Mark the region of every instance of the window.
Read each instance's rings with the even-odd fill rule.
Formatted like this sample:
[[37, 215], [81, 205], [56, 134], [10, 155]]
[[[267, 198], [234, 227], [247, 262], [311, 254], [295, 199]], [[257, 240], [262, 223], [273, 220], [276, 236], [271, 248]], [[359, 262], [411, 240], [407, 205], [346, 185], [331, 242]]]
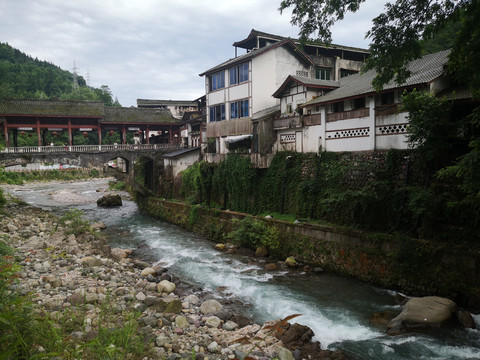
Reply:
[[230, 118], [233, 119], [237, 118], [248, 117], [249, 115], [249, 104], [248, 100], [240, 100], [242, 101], [232, 102], [230, 105]]
[[230, 78], [230, 85], [238, 84], [243, 82], [248, 81], [249, 76], [248, 74], [249, 68], [248, 63], [246, 63], [230, 68], [229, 72]]
[[225, 104], [219, 104], [221, 105], [212, 106], [209, 108], [210, 114], [209, 113], [210, 122], [215, 122], [223, 120], [225, 120]]
[[358, 71], [354, 70], [344, 69], [340, 69], [340, 76], [341, 78], [354, 74], [358, 73]]
[[317, 68], [316, 71], [316, 79], [327, 80], [331, 80], [331, 69], [321, 68]]
[[209, 76], [209, 91], [212, 91], [226, 87], [225, 86], [225, 75], [224, 71], [222, 71]]
[[293, 109], [292, 104], [287, 104], [286, 111], [287, 114], [289, 114], [293, 113]]
[[366, 106], [365, 97], [360, 97], [362, 98], [358, 98], [351, 100], [351, 109], [353, 110], [363, 108], [367, 107]]
[[344, 110], [344, 105], [343, 101], [339, 102], [333, 103], [331, 105], [331, 112], [334, 113], [339, 112], [343, 112]]
[[387, 93], [383, 93], [380, 95], [380, 99], [381, 105], [395, 104], [394, 103], [394, 92], [385, 92]]

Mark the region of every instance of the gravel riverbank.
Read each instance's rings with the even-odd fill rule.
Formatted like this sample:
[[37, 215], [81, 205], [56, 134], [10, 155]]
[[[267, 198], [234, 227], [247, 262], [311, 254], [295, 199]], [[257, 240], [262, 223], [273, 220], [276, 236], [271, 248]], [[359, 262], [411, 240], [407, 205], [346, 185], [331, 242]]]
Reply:
[[[16, 250], [16, 259], [21, 264], [20, 280], [11, 290], [24, 294], [35, 293], [35, 305], [54, 321], [73, 311], [81, 310], [85, 318], [78, 328], [72, 330], [69, 337], [80, 344], [90, 341], [96, 337], [100, 327], [120, 327], [127, 322], [127, 314], [136, 314], [135, 329], [147, 345], [145, 352], [140, 359], [242, 359], [249, 356], [255, 359], [345, 359], [344, 354], [319, 349], [319, 344], [310, 341], [313, 334], [310, 329], [301, 325], [293, 325], [277, 320], [263, 325], [251, 324], [244, 318], [232, 312], [228, 305], [207, 296], [195, 294], [169, 275], [168, 269], [134, 258], [131, 251], [123, 249], [111, 249], [101, 235], [102, 223], [92, 224], [92, 230], [79, 234], [71, 234], [71, 223], [60, 224], [59, 219], [48, 212], [25, 204], [10, 203], [3, 209], [8, 216], [2, 216], [0, 223], [0, 237]], [[98, 316], [107, 306], [112, 316], [107, 320]], [[123, 358], [137, 358], [132, 355], [127, 355]]]

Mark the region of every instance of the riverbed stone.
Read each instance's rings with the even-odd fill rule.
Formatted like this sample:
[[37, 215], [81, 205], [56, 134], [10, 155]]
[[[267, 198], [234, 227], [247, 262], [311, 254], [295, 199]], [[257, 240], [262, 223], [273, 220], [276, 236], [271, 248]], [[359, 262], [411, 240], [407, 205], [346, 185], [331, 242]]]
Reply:
[[264, 246], [260, 246], [259, 248], [258, 246], [255, 252], [255, 256], [258, 257], [264, 257], [268, 256], [268, 249]]
[[83, 258], [82, 257], [81, 262], [84, 267], [89, 267], [102, 266], [103, 264], [103, 263], [101, 259], [90, 256], [87, 256]]
[[457, 308], [455, 303], [450, 299], [434, 296], [420, 298], [416, 297], [410, 299], [406, 304], [403, 310], [398, 316], [391, 320], [387, 327], [387, 333], [393, 335], [412, 328], [427, 327], [439, 327], [448, 322]]
[[175, 291], [176, 286], [175, 284], [167, 280], [162, 280], [157, 286], [158, 292], [161, 293], [163, 292], [169, 294]]
[[206, 326], [210, 328], [218, 328], [221, 324], [221, 319], [216, 316], [209, 316], [205, 322]]
[[149, 267], [145, 268], [141, 271], [141, 276], [146, 277], [149, 275], [153, 275], [157, 273], [156, 272], [153, 268]]
[[216, 300], [212, 299], [203, 302], [200, 307], [200, 312], [203, 314], [214, 314], [221, 310], [224, 306]]
[[295, 258], [293, 257], [289, 257], [285, 260], [285, 264], [290, 268], [294, 268], [298, 266], [298, 264]]
[[278, 267], [276, 263], [269, 263], [267, 264], [266, 264], [264, 268], [265, 268], [266, 271], [275, 271], [279, 268]]
[[120, 195], [118, 194], [106, 194], [97, 200], [97, 206], [104, 207], [111, 207], [122, 206], [122, 200]]

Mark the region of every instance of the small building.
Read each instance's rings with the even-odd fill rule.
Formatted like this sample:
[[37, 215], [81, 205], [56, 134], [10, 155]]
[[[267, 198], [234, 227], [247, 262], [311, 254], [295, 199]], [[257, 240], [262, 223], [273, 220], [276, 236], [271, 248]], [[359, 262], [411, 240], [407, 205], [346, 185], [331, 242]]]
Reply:
[[197, 101], [183, 100], [165, 100], [143, 99], [137, 99], [137, 108], [162, 109], [168, 109], [175, 119], [182, 119], [185, 113], [188, 112], [199, 111], [199, 105]]

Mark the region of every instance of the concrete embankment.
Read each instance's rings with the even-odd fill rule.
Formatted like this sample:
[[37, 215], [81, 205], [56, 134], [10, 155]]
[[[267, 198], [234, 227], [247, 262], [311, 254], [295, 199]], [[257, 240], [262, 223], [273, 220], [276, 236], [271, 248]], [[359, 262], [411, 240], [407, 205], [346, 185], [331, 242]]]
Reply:
[[[384, 287], [400, 290], [410, 295], [439, 295], [453, 299], [460, 305], [476, 310], [480, 309], [480, 287], [477, 280], [480, 275], [480, 252], [464, 247], [384, 234], [369, 234], [347, 229], [304, 223], [292, 223], [278, 220], [254, 217], [268, 226], [276, 228], [278, 236], [278, 247], [269, 253], [280, 259], [293, 256], [298, 262], [349, 276]], [[218, 242], [225, 242], [228, 235], [240, 225], [239, 221], [251, 215], [154, 198], [139, 199], [139, 207], [148, 214], [178, 225]]]

